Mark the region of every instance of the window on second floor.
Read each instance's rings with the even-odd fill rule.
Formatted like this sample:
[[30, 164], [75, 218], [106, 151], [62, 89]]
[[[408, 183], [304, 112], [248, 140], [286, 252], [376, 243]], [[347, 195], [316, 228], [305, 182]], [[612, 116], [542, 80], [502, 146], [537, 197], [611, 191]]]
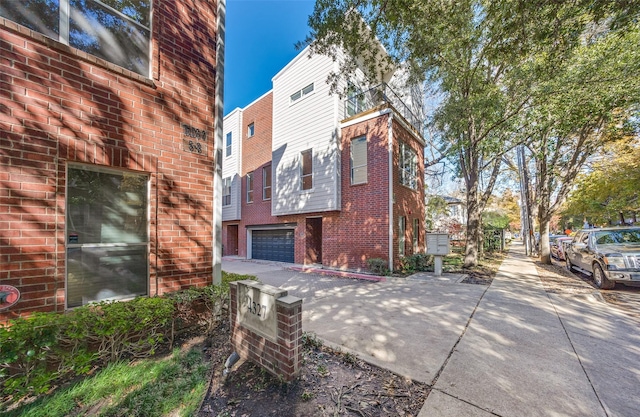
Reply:
[[290, 96], [290, 103], [293, 103], [302, 98], [310, 94], [314, 91], [314, 84], [312, 83], [305, 87], [300, 90], [297, 91]]
[[268, 166], [263, 168], [263, 200], [270, 200], [271, 198], [271, 183], [272, 185], [271, 178], [271, 166]]
[[226, 152], [225, 154], [227, 157], [231, 155], [232, 151], [232, 132], [228, 132], [226, 136]]
[[313, 158], [312, 151], [313, 150], [309, 149], [301, 152], [301, 190], [310, 190], [313, 185]]
[[231, 205], [231, 179], [232, 178], [228, 177], [223, 179], [222, 188], [222, 204], [223, 206], [227, 206]]
[[0, 16], [6, 18], [55, 40], [147, 77], [149, 73], [151, 26], [151, 2], [147, 0], [118, 1], [110, 0], [32, 0], [30, 1], [2, 1], [0, 7]]
[[255, 173], [251, 172], [247, 174], [246, 181], [246, 199], [247, 203], [252, 203], [253, 201], [253, 176], [254, 174]]
[[255, 127], [254, 123], [252, 123], [248, 125], [247, 130], [247, 137], [251, 137], [254, 136], [255, 132]]
[[400, 167], [400, 183], [403, 185], [415, 190], [418, 186], [418, 164], [417, 153], [408, 145], [400, 141], [399, 169]]
[[367, 182], [367, 140], [365, 135], [354, 139], [351, 142], [351, 154], [350, 158], [351, 168], [351, 184], [361, 184]]

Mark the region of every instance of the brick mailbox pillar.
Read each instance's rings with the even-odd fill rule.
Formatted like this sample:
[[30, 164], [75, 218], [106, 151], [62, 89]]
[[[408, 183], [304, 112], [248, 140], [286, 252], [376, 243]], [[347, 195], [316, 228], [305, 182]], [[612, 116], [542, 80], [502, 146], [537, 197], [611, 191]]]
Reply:
[[301, 345], [302, 337], [302, 299], [293, 296], [289, 296], [287, 292], [278, 288], [249, 280], [230, 282], [230, 306], [231, 340], [235, 350], [240, 356], [260, 365], [272, 374], [286, 381], [291, 381], [299, 374], [302, 357]]

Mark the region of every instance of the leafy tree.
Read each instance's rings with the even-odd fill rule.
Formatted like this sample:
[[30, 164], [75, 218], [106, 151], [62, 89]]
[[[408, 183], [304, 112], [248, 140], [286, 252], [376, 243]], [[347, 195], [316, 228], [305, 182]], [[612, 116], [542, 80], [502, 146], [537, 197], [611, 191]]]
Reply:
[[566, 61], [547, 82], [541, 83], [525, 116], [523, 131], [528, 135], [528, 153], [535, 163], [535, 200], [537, 216], [541, 234], [540, 247], [541, 262], [551, 263], [548, 236], [550, 222], [571, 190], [577, 176], [589, 157], [607, 142], [619, 138], [633, 108], [640, 102], [640, 53], [637, 46], [640, 42], [640, 28], [637, 24], [614, 32], [607, 29], [596, 31], [590, 36], [584, 31], [580, 46], [572, 50]]
[[564, 216], [572, 216], [580, 219], [585, 218], [592, 224], [613, 224], [628, 218], [636, 216], [640, 209], [640, 190], [638, 186], [640, 182], [640, 137], [630, 137], [608, 144], [602, 152], [591, 165], [589, 171], [579, 175], [576, 186], [569, 196], [563, 210]]
[[449, 215], [449, 210], [448, 205], [446, 201], [443, 197], [434, 195], [428, 197], [426, 202], [425, 213], [425, 226], [427, 230], [433, 230], [436, 220], [441, 217], [445, 217]]
[[[491, 194], [501, 168], [504, 154], [515, 144], [516, 118], [529, 104], [538, 80], [545, 79], [578, 41], [584, 23], [582, 19], [585, 5], [593, 6], [592, 2], [561, 2], [549, 1], [529, 2], [506, 0], [498, 2], [471, 0], [453, 2], [393, 0], [318, 0], [309, 21], [312, 32], [308, 39], [313, 51], [338, 58], [338, 47], [361, 60], [370, 76], [388, 72], [394, 65], [405, 64], [413, 81], [426, 81], [441, 92], [443, 98], [431, 121], [439, 133], [437, 138], [442, 144], [442, 154], [458, 165], [466, 187], [468, 237], [464, 263], [466, 267], [476, 265], [480, 232], [480, 216]], [[339, 77], [348, 77], [355, 69], [355, 60], [347, 60], [331, 78], [334, 88]], [[608, 3], [597, 1], [597, 10], [605, 15]], [[388, 56], [380, 52], [379, 43], [384, 46]]]

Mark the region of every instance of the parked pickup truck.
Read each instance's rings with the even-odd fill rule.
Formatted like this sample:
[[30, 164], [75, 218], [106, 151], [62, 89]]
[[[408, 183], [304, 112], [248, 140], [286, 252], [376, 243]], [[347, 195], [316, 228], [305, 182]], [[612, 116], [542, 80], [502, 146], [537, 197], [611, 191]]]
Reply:
[[614, 287], [616, 282], [628, 285], [640, 285], [640, 227], [618, 227], [609, 228], [584, 229], [578, 232], [571, 243], [567, 245], [565, 254], [567, 268], [570, 270], [576, 268], [592, 275], [595, 285], [602, 289], [610, 289]]

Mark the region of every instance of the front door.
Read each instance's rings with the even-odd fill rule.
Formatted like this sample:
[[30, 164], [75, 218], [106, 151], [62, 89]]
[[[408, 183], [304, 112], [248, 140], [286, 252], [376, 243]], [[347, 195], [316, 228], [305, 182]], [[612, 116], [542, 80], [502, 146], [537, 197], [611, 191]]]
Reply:
[[306, 241], [305, 264], [322, 264], [322, 220], [321, 216], [316, 218], [306, 218]]

